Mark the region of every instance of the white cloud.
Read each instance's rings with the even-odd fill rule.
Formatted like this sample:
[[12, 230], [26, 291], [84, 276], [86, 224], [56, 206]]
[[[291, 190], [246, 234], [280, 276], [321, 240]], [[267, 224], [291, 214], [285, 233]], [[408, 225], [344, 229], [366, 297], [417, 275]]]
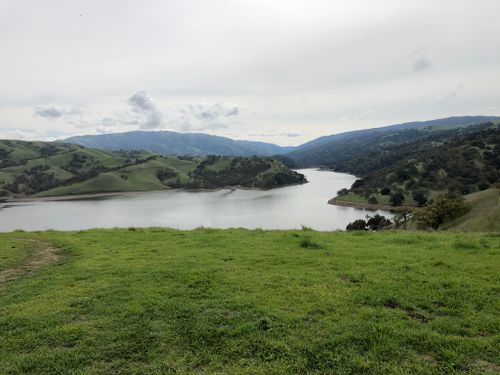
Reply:
[[89, 132], [93, 133], [97, 132], [108, 133], [116, 131], [145, 130], [166, 130], [189, 131], [199, 131], [225, 129], [230, 125], [232, 120], [240, 114], [241, 110], [237, 105], [230, 103], [209, 103], [205, 102], [188, 104], [180, 107], [167, 109], [162, 111], [145, 91], [141, 90], [132, 95], [126, 102], [128, 108], [103, 117], [96, 117], [94, 112], [87, 106], [84, 111], [79, 107], [65, 108], [55, 104], [39, 105], [34, 108], [35, 115], [51, 120], [60, 119], [80, 129], [85, 129]]

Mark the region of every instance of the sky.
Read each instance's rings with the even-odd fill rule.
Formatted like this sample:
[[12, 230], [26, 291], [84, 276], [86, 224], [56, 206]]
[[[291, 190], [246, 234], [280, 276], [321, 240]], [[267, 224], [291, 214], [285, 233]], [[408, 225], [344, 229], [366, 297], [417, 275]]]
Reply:
[[320, 136], [358, 129], [459, 115], [500, 115], [500, 1], [496, 0], [209, 0], [98, 0], [31, 0], [0, 0], [0, 138], [39, 140], [62, 139], [73, 135], [111, 133], [135, 130], [166, 130], [186, 132], [202, 132], [234, 138], [270, 142], [282, 145], [297, 145]]

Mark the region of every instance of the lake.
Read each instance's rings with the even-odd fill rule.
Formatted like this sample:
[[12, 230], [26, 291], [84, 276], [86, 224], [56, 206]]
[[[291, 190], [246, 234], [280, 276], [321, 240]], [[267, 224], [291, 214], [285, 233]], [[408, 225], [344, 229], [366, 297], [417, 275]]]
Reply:
[[[131, 227], [147, 227], [152, 226], [188, 229], [200, 227], [227, 228], [234, 227], [272, 229], [299, 229], [304, 226], [323, 231], [344, 229], [348, 223], [374, 213], [373, 211], [330, 205], [326, 203], [342, 188], [351, 186], [357, 177], [348, 174], [310, 169], [298, 170], [306, 176], [310, 183], [264, 191], [260, 190], [228, 189], [213, 191], [192, 192], [175, 190], [151, 192], [131, 193], [120, 195], [76, 200], [15, 202], [0, 204], [0, 231], [25, 230], [79, 230], [92, 228]], [[374, 211], [386, 215], [385, 211]]]

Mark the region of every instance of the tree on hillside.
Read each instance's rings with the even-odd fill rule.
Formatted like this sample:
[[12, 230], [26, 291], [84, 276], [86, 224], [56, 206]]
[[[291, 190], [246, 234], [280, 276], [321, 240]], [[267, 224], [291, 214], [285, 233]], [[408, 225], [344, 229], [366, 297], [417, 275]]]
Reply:
[[338, 191], [337, 190], [337, 195], [340, 196], [344, 196], [349, 194], [349, 190], [345, 188], [342, 189]]
[[385, 187], [381, 189], [380, 192], [381, 195], [390, 195], [391, 191], [391, 189], [387, 187]]
[[391, 202], [393, 206], [399, 206], [404, 202], [405, 198], [405, 197], [402, 193], [398, 192], [396, 192], [390, 197], [389, 202]]
[[408, 225], [408, 224], [411, 220], [413, 213], [413, 209], [405, 207], [401, 207], [393, 210], [391, 211], [395, 214], [393, 218], [395, 228], [402, 229], [406, 229]]
[[456, 218], [466, 213], [467, 209], [464, 198], [457, 194], [444, 194], [429, 202], [427, 206], [416, 211], [413, 216], [413, 219], [418, 229], [436, 229], [446, 221]]
[[428, 199], [425, 192], [420, 190], [418, 191], [413, 192], [412, 196], [415, 201], [416, 202], [418, 207], [422, 207], [426, 205], [428, 201]]

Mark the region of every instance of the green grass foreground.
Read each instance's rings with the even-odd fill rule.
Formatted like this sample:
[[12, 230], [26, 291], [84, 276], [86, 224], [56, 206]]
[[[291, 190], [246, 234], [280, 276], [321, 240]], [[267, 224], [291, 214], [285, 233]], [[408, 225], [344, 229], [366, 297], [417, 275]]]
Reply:
[[46, 267], [0, 284], [0, 372], [40, 374], [186, 373], [275, 374], [299, 373], [366, 374], [498, 373], [500, 369], [500, 284], [500, 236], [496, 234], [393, 232], [322, 233], [311, 231], [214, 230], [208, 229], [185, 231], [153, 229], [94, 230], [78, 232], [6, 233], [0, 235], [0, 272], [29, 256], [30, 239], [49, 242], [60, 249], [58, 261]]

